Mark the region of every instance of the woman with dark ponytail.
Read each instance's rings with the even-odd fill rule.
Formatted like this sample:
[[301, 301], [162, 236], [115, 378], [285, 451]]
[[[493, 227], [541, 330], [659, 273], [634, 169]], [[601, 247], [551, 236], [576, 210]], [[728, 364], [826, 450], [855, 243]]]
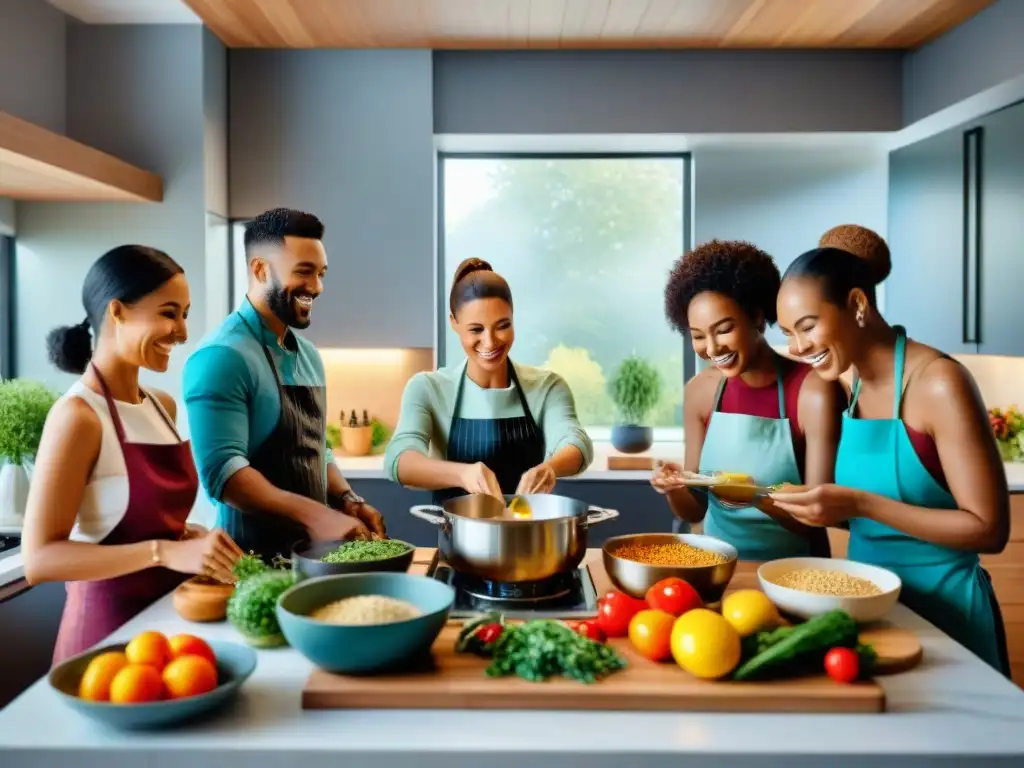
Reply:
[[827, 232], [819, 247], [800, 256], [787, 269], [778, 298], [778, 320], [789, 340], [790, 352], [813, 365], [822, 377], [832, 381], [851, 368], [856, 374], [850, 405], [844, 416], [834, 482], [798, 493], [773, 494], [775, 504], [805, 524], [822, 527], [850, 523], [848, 558], [886, 567], [902, 579], [901, 601], [1003, 673], [1009, 675], [1005, 631], [990, 579], [980, 564], [979, 553], [999, 553], [1006, 545], [1009, 533], [1009, 501], [1007, 480], [980, 394], [971, 374], [946, 354], [909, 339], [903, 327], [889, 325], [877, 310], [875, 288], [890, 272], [889, 250], [881, 237], [861, 226], [845, 225]]
[[66, 581], [67, 596], [54, 655], [55, 663], [91, 647], [193, 573], [231, 581], [231, 569], [241, 552], [225, 534], [185, 523], [197, 495], [198, 481], [188, 443], [180, 438], [175, 426], [176, 405], [167, 394], [139, 386], [139, 369], [166, 372], [172, 347], [185, 341], [190, 292], [181, 267], [162, 251], [130, 244], [109, 251], [90, 267], [81, 292], [86, 318], [80, 324], [54, 329], [47, 338], [50, 359], [60, 370], [81, 375], [50, 412], [45, 425], [30, 488], [22, 540], [26, 579], [33, 584], [49, 581]]
[[457, 267], [451, 291], [449, 324], [460, 339], [467, 360], [433, 372], [416, 374], [408, 383], [403, 396], [399, 423], [386, 451], [385, 466], [390, 478], [404, 486], [432, 490], [435, 505], [458, 495], [480, 493], [500, 498], [511, 493], [548, 493], [558, 478], [579, 473], [592, 461], [592, 443], [578, 420], [572, 395], [564, 380], [552, 372], [512, 362], [508, 356], [514, 340], [512, 296], [507, 282], [481, 259], [468, 259]]

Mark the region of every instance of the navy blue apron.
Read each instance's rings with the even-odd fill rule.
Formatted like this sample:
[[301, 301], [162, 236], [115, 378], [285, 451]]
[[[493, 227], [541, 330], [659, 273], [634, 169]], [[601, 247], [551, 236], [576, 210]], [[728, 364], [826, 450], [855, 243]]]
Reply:
[[[249, 459], [250, 466], [259, 472], [275, 487], [310, 499], [321, 504], [327, 504], [327, 492], [323, 469], [326, 458], [325, 440], [326, 430], [326, 390], [325, 386], [283, 385], [272, 356], [262, 339], [240, 314], [244, 324], [259, 342], [277, 383], [281, 407], [279, 420], [274, 430]], [[289, 558], [294, 544], [309, 538], [305, 527], [292, 519], [277, 515], [242, 511], [226, 505], [222, 508], [221, 525], [244, 552], [253, 551], [269, 563], [277, 553]]]
[[[459, 415], [466, 373], [464, 368], [459, 383], [448, 435], [445, 460], [466, 464], [484, 463], [495, 475], [503, 493], [507, 495], [514, 494], [522, 476], [526, 471], [542, 463], [545, 458], [544, 438], [533, 417], [511, 361], [508, 361], [509, 381], [516, 391], [523, 409], [523, 416], [492, 419], [463, 419]], [[434, 491], [432, 496], [433, 504], [440, 505], [446, 500], [467, 494], [463, 488], [449, 488]]]

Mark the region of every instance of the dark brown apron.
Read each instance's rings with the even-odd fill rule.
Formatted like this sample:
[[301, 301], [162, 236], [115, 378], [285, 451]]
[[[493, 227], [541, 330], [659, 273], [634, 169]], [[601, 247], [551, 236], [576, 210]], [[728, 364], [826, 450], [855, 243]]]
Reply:
[[[124, 517], [99, 544], [104, 545], [132, 544], [155, 539], [178, 540], [182, 537], [198, 491], [199, 483], [188, 441], [166, 444], [128, 443], [116, 405], [100, 372], [92, 366], [101, 385], [124, 458], [129, 489], [128, 505]], [[67, 595], [53, 657], [54, 664], [96, 645], [151, 604], [171, 591], [189, 576], [162, 567], [151, 567], [144, 570], [109, 579], [70, 582], [66, 584]], [[154, 406], [176, 436], [177, 431], [159, 403], [154, 400]]]

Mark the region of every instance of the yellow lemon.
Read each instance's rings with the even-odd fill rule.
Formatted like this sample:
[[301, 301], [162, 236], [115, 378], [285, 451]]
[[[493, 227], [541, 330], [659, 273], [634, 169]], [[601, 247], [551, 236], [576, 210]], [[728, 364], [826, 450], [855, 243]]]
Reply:
[[696, 677], [707, 679], [715, 679], [723, 677], [735, 669], [741, 659], [741, 641], [738, 633], [722, 616], [710, 610], [701, 608], [689, 611], [678, 618], [673, 626], [670, 640], [672, 655], [679, 666]]
[[759, 631], [773, 628], [780, 623], [780, 617], [776, 607], [763, 592], [753, 589], [744, 589], [732, 593], [725, 597], [722, 603], [721, 610], [722, 615], [743, 639]]

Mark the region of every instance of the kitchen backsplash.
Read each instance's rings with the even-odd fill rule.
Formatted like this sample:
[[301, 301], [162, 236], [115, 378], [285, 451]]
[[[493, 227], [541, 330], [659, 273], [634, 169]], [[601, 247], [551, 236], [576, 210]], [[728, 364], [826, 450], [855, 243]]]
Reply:
[[1004, 407], [1015, 404], [1024, 408], [1024, 357], [1010, 357], [979, 355], [953, 355], [953, 357], [964, 365], [974, 377], [987, 407]]
[[382, 349], [350, 349], [324, 348], [320, 351], [325, 367], [327, 390], [328, 423], [340, 425], [340, 415], [343, 410], [347, 419], [353, 409], [361, 421], [364, 408], [371, 418], [378, 418], [388, 429], [393, 429], [398, 419], [403, 388], [416, 372], [433, 370], [434, 365], [433, 349], [428, 348]]

